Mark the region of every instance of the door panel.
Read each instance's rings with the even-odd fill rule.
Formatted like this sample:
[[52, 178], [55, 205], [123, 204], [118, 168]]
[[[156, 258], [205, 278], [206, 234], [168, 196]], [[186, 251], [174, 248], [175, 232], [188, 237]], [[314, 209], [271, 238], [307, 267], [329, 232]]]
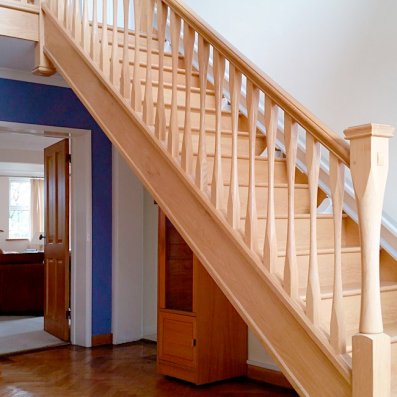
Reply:
[[44, 330], [63, 340], [68, 341], [70, 336], [69, 321], [66, 314], [70, 306], [69, 236], [69, 163], [68, 159], [69, 151], [69, 143], [66, 139], [44, 149], [45, 181], [45, 233], [46, 237], [45, 246], [45, 283]]
[[159, 361], [167, 361], [187, 367], [194, 368], [196, 367], [196, 348], [195, 344], [196, 336], [196, 319], [191, 316], [169, 312], [165, 310], [160, 310], [159, 315], [159, 339], [158, 343], [159, 349]]

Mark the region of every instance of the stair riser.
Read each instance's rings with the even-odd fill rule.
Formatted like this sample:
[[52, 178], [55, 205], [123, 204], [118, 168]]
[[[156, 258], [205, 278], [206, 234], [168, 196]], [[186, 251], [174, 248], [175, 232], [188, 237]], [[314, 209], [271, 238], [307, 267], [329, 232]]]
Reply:
[[[123, 45], [124, 41], [124, 32], [117, 31], [117, 40], [119, 44]], [[135, 46], [135, 35], [133, 32], [129, 32], [128, 39], [129, 44], [133, 46]], [[153, 35], [152, 44], [152, 48], [158, 50], [159, 48], [159, 43], [157, 39], [155, 34]], [[145, 49], [147, 46], [147, 41], [146, 37], [140, 37], [139, 40], [140, 46], [144, 47]], [[113, 39], [113, 32], [111, 28], [108, 28], [108, 43], [112, 43]], [[101, 27], [98, 27], [98, 40], [100, 40], [102, 34], [102, 30]], [[111, 44], [109, 44], [110, 48]]]
[[[264, 184], [268, 182], [268, 162], [264, 160], [255, 160], [255, 180], [257, 184]], [[238, 179], [240, 184], [248, 185], [249, 179], [249, 160], [238, 158]], [[286, 165], [284, 161], [277, 161], [275, 164], [275, 183], [286, 183], [288, 182], [286, 170]], [[226, 183], [230, 182], [231, 168], [231, 158], [222, 158], [222, 170], [223, 178]], [[207, 165], [209, 180], [210, 182], [212, 179], [214, 157], [207, 157]], [[195, 171], [196, 160], [195, 158], [193, 169]]]
[[[180, 69], [177, 74], [177, 85], [185, 86], [186, 82], [186, 78], [184, 70]], [[172, 70], [164, 70], [163, 73], [164, 82], [171, 84], [172, 82]], [[159, 79], [159, 74], [158, 65], [154, 65], [152, 68], [152, 81], [157, 83]], [[196, 88], [200, 87], [199, 80], [199, 76], [192, 74], [192, 87], [196, 87]], [[140, 77], [142, 81], [146, 79], [146, 66], [140, 66]], [[120, 62], [116, 62], [118, 81], [120, 80], [121, 71], [122, 65]], [[133, 73], [133, 64], [130, 64], [129, 69], [130, 67], [130, 77], [132, 83]], [[155, 86], [158, 84], [152, 84]]]
[[[191, 92], [190, 97], [191, 104], [191, 108], [200, 109], [200, 92]], [[177, 102], [178, 106], [185, 106], [186, 102], [186, 89], [181, 89], [177, 91]], [[172, 88], [164, 88], [164, 100], [166, 105], [171, 105], [172, 99]], [[206, 108], [215, 109], [215, 96], [206, 94], [206, 100], [205, 104]], [[158, 90], [158, 86], [153, 86], [152, 95], [154, 103], [157, 103]], [[142, 98], [144, 98], [145, 92], [145, 84], [142, 84]]]
[[[333, 218], [317, 218], [317, 245], [319, 249], [324, 248], [334, 248], [333, 232]], [[296, 249], [310, 249], [310, 218], [297, 218], [295, 221], [295, 225]], [[285, 250], [286, 244], [288, 225], [288, 219], [276, 219], [276, 231], [277, 235], [278, 249]], [[260, 219], [257, 223], [257, 231], [260, 243], [259, 247], [263, 247], [266, 225], [266, 219]], [[342, 246], [346, 246], [346, 234], [344, 226], [346, 217], [343, 219], [342, 238]], [[359, 245], [357, 240], [355, 246]], [[242, 222], [242, 226], [244, 227], [244, 222]]]
[[[223, 134], [221, 141], [221, 150], [222, 156], [231, 156], [232, 152], [232, 138], [230, 134]], [[213, 156], [215, 152], [215, 134], [211, 133], [206, 133], [206, 148], [207, 154]], [[240, 136], [238, 139], [238, 154], [248, 156], [248, 144], [249, 144], [247, 136]], [[256, 154], [258, 155], [262, 153], [266, 147], [265, 138], [261, 137], [256, 140]], [[194, 155], [197, 155], [198, 152], [199, 136], [196, 132], [191, 134], [193, 151]], [[182, 147], [183, 137], [183, 133], [180, 133], [179, 144], [180, 142], [180, 151]]]
[[[205, 124], [206, 128], [210, 128], [215, 129], [216, 123], [216, 114], [207, 111], [205, 118]], [[221, 129], [231, 130], [232, 126], [231, 119], [231, 115], [228, 113], [222, 114], [221, 121]], [[192, 110], [190, 113], [191, 128], [199, 128], [200, 122], [200, 112]], [[178, 126], [183, 126], [185, 119], [185, 111], [178, 109], [177, 117], [178, 121]], [[170, 118], [171, 109], [167, 105], [165, 111], [166, 116], [167, 124], [168, 125]]]
[[[297, 214], [304, 214], [309, 212], [309, 192], [307, 188], [303, 189], [297, 187], [295, 190], [295, 210]], [[287, 194], [286, 196], [287, 188], [285, 187], [275, 187], [275, 210], [277, 215], [286, 215], [288, 210]], [[268, 188], [266, 187], [256, 187], [256, 199], [258, 216], [266, 216]], [[242, 217], [246, 215], [248, 195], [248, 187], [240, 186], [239, 191], [241, 213]], [[224, 208], [227, 208], [229, 190], [229, 186], [224, 186]], [[259, 220], [258, 226], [260, 228], [267, 223], [263, 220]]]
[[[360, 310], [361, 302], [361, 294], [349, 296], [343, 297], [343, 303], [344, 317], [347, 341], [347, 345], [351, 345], [352, 335], [358, 333], [359, 327]], [[391, 323], [395, 323], [397, 316], [397, 293], [396, 289], [391, 291], [382, 291], [381, 295], [383, 324]], [[332, 305], [332, 301], [331, 297], [326, 299], [322, 299], [321, 304], [321, 322], [324, 329], [329, 331], [329, 326], [331, 315]]]
[[[360, 283], [361, 279], [361, 255], [359, 251], [357, 252], [342, 252], [342, 278], [344, 283]], [[334, 253], [318, 254], [318, 260], [320, 280], [320, 285], [328, 287], [328, 286], [333, 285], [334, 271]], [[306, 288], [307, 286], [308, 271], [309, 265], [309, 254], [305, 255], [298, 255], [297, 258], [299, 281], [299, 288]], [[284, 275], [285, 256], [277, 258], [277, 271], [280, 276]]]
[[[172, 55], [169, 53], [165, 53], [163, 59], [164, 65], [171, 67], [172, 65]], [[147, 51], [139, 51], [139, 60], [140, 64], [147, 64]], [[152, 51], [151, 56], [151, 65], [159, 65], [159, 54]], [[135, 62], [135, 48], [129, 48], [128, 52], [129, 62]], [[184, 59], [181, 55], [178, 58], [178, 68], [185, 69], [185, 64]], [[119, 59], [123, 59], [123, 47], [119, 46], [117, 50], [117, 54], [116, 54]]]

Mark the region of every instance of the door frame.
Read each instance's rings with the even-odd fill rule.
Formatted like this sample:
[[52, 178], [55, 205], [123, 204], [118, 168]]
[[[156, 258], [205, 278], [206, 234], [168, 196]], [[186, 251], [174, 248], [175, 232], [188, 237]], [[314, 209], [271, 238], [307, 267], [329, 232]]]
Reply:
[[[68, 138], [71, 143], [72, 164], [71, 179], [71, 213], [71, 247], [72, 251], [71, 278], [71, 343], [90, 348], [92, 337], [92, 191], [91, 130], [57, 127], [0, 121], [0, 132], [10, 132], [59, 138]], [[79, 172], [73, 172], [74, 168]]]

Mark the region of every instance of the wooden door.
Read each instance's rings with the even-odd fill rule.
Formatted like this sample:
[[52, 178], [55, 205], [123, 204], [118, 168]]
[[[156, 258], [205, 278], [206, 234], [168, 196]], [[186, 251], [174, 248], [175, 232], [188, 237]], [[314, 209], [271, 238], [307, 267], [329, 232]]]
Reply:
[[45, 281], [44, 330], [65, 341], [69, 341], [70, 334], [69, 327], [68, 311], [70, 306], [69, 236], [69, 143], [66, 139], [44, 149], [45, 187]]

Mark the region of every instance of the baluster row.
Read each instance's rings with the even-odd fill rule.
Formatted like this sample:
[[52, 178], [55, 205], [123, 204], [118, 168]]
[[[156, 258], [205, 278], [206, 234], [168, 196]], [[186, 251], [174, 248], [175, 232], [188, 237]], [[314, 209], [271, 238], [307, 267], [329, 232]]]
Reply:
[[[98, 65], [104, 76], [119, 90], [121, 95], [136, 112], [142, 113], [143, 121], [154, 128], [155, 137], [159, 140], [201, 191], [210, 198], [215, 208], [222, 211], [233, 229], [240, 230], [241, 218], [245, 219], [244, 239], [248, 247], [261, 256], [264, 268], [272, 274], [278, 273], [278, 250], [276, 204], [276, 147], [280, 109], [277, 103], [265, 93], [264, 122], [266, 135], [267, 169], [266, 198], [258, 195], [257, 169], [258, 106], [261, 90], [222, 55], [221, 51], [211, 47], [204, 37], [197, 33], [161, 0], [135, 0], [132, 5], [130, 0], [123, 0], [123, 22], [121, 29], [124, 38], [120, 41], [118, 26], [118, 0], [112, 0], [112, 28], [108, 23], [108, 0], [102, 0], [102, 19], [98, 22], [98, 5], [96, 1], [92, 2], [92, 20], [89, 19], [90, 0], [83, 0], [81, 7], [77, 0], [70, 1], [54, 0], [52, 4], [52, 9], [66, 28], [71, 31], [72, 36]], [[310, 220], [309, 260], [306, 295], [306, 314], [315, 326], [319, 326], [321, 298], [317, 240], [317, 208], [321, 152], [320, 144], [308, 131], [306, 135], [306, 162], [308, 179]], [[330, 324], [330, 343], [339, 354], [346, 351], [342, 304], [342, 209], [344, 185], [344, 165], [334, 156], [330, 154], [330, 183], [333, 206], [334, 232], [334, 275], [332, 312]], [[299, 274], [295, 230], [295, 177], [297, 162], [299, 124], [286, 112], [281, 110], [284, 114], [284, 136], [288, 190], [287, 234], [283, 278], [284, 289], [292, 299], [299, 300]], [[246, 144], [248, 168], [247, 198], [243, 208], [239, 177], [240, 145]], [[247, 139], [240, 142], [239, 124], [242, 92], [245, 88], [248, 125]], [[209, 179], [207, 151], [210, 127], [208, 122], [210, 113], [215, 115], [213, 124], [214, 152], [211, 182]], [[211, 49], [213, 62], [214, 92], [214, 106], [210, 110], [207, 104], [208, 71]], [[259, 219], [257, 206], [261, 199], [266, 201], [266, 226], [264, 230], [258, 230]], [[166, 56], [171, 58], [171, 88], [170, 103], [166, 102], [170, 96], [165, 94], [170, 84], [165, 84]], [[184, 96], [178, 96], [180, 67], [180, 53], [184, 58]], [[198, 48], [196, 65], [200, 85], [193, 91], [193, 63], [196, 44]], [[230, 111], [223, 110], [223, 100], [225, 93], [225, 70], [228, 77]], [[165, 51], [167, 19], [170, 15], [170, 33], [171, 53]], [[197, 139], [193, 139], [192, 121], [195, 111], [198, 118]], [[231, 117], [231, 130], [226, 134], [223, 124], [223, 117]], [[184, 108], [183, 136], [180, 146], [180, 111]], [[225, 158], [230, 160], [230, 174], [228, 181], [223, 178], [227, 174]], [[192, 105], [193, 92], [199, 95], [199, 107]], [[129, 27], [133, 18], [135, 33], [133, 41]], [[153, 97], [154, 80], [157, 76], [157, 98]], [[158, 73], [153, 63], [158, 52]], [[157, 24], [156, 37], [153, 37], [153, 21]], [[263, 247], [259, 247], [259, 235], [264, 237]], [[158, 51], [153, 51], [154, 38], [158, 43]], [[134, 48], [134, 59], [130, 61], [130, 48]], [[224, 194], [227, 183], [229, 187], [228, 197]], [[224, 153], [224, 148], [230, 147], [230, 152]], [[98, 34], [100, 21], [102, 34]], [[111, 32], [111, 46], [108, 36]], [[120, 61], [119, 45], [122, 53]]]

